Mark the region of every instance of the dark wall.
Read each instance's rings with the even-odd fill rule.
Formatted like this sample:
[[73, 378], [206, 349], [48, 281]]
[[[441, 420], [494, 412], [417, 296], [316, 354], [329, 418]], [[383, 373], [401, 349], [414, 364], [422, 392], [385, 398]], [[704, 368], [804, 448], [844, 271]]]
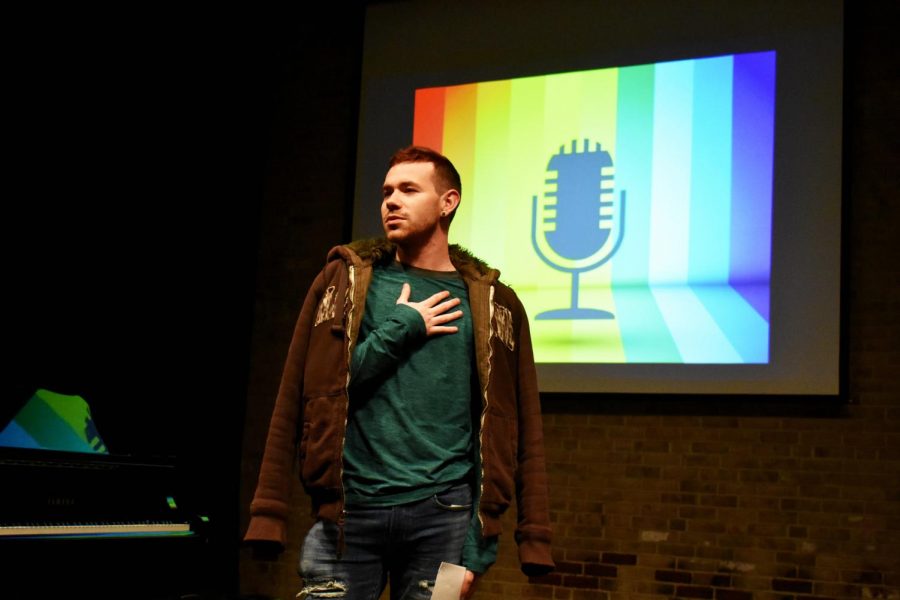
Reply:
[[111, 452], [175, 461], [184, 480], [183, 503], [211, 518], [209, 553], [219, 567], [209, 589], [228, 590], [236, 587], [239, 456], [247, 384], [260, 208], [270, 115], [269, 74], [258, 71], [271, 57], [258, 46], [270, 29], [259, 16], [179, 10], [170, 12], [56, 7], [47, 11], [21, 9], [9, 15], [11, 72], [4, 86], [7, 158], [3, 226], [3, 329], [2, 426], [38, 387], [82, 396], [90, 405], [97, 428]]

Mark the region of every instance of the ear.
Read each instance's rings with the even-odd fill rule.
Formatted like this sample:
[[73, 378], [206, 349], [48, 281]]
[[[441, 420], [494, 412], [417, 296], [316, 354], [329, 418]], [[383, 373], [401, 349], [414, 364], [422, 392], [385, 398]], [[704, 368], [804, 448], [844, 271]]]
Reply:
[[460, 202], [460, 195], [458, 191], [451, 188], [442, 194], [440, 201], [442, 214], [448, 216], [452, 215], [453, 211], [457, 208]]

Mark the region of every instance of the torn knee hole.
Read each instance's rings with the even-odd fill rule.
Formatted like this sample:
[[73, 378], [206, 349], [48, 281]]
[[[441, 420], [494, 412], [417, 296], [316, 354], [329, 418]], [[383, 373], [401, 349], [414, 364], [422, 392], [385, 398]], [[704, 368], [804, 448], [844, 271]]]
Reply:
[[307, 598], [313, 599], [318, 598], [343, 598], [346, 593], [346, 584], [335, 580], [329, 580], [327, 581], [313, 581], [304, 586], [296, 596], [297, 600], [303, 600]]

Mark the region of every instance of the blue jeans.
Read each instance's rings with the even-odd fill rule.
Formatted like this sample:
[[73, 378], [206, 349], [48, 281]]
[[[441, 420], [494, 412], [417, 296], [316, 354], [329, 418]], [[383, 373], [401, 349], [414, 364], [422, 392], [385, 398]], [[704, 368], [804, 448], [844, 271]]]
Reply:
[[338, 598], [346, 600], [377, 600], [384, 589], [389, 575], [392, 600], [430, 599], [440, 562], [460, 563], [464, 543], [471, 519], [472, 493], [469, 484], [460, 484], [422, 501], [390, 507], [348, 507], [344, 527], [345, 548], [338, 558], [339, 529], [336, 524], [319, 520], [307, 534], [302, 548], [299, 569], [304, 585], [298, 598]]

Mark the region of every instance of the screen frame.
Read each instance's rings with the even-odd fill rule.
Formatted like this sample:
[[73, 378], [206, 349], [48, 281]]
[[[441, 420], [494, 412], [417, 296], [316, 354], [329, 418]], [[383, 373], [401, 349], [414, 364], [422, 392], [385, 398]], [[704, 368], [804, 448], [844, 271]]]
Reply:
[[[524, 2], [513, 12], [496, 3], [463, 2], [452, 5], [385, 3], [368, 6], [363, 60], [356, 187], [352, 228], [354, 238], [382, 235], [374, 202], [391, 152], [411, 142], [414, 89], [502, 79], [775, 49], [777, 53], [775, 163], [774, 175], [771, 362], [780, 364], [809, 352], [821, 352], [802, 369], [773, 374], [771, 365], [537, 364], [541, 392], [563, 393], [672, 394], [826, 397], [845, 395], [844, 317], [841, 278], [845, 272], [842, 233], [845, 180], [842, 162], [844, 3], [797, 2], [788, 7], [773, 1], [738, 4], [725, 11], [715, 2], [699, 1], [673, 6], [669, 3], [647, 0], [640, 2], [613, 2], [600, 8], [583, 2], [561, 3], [548, 21], [546, 2]], [[828, 255], [819, 259], [839, 271], [826, 282], [811, 277], [806, 290], [796, 290], [796, 275], [813, 252], [799, 256], [789, 240], [799, 236], [817, 240]], [[804, 295], [818, 299], [795, 316], [805, 319], [799, 331], [815, 331], [830, 319], [827, 348], [807, 343], [777, 325], [786, 318], [774, 308]], [[821, 96], [816, 108], [838, 124], [827, 132], [812, 132], [802, 104], [791, 95]], [[778, 200], [799, 195], [806, 198], [827, 197], [826, 214], [810, 221], [805, 213], [809, 205]], [[784, 156], [802, 156], [809, 147], [827, 155], [824, 162], [804, 161], [799, 178], [786, 175], [797, 165], [784, 163]], [[804, 73], [804, 64], [825, 55], [831, 71], [826, 83]], [[793, 36], [772, 31], [778, 22], [787, 23]], [[823, 363], [829, 375], [825, 383], [814, 381]], [[528, 43], [543, 33], [549, 41], [541, 46]], [[597, 14], [603, 19], [602, 35], [598, 35]]]

